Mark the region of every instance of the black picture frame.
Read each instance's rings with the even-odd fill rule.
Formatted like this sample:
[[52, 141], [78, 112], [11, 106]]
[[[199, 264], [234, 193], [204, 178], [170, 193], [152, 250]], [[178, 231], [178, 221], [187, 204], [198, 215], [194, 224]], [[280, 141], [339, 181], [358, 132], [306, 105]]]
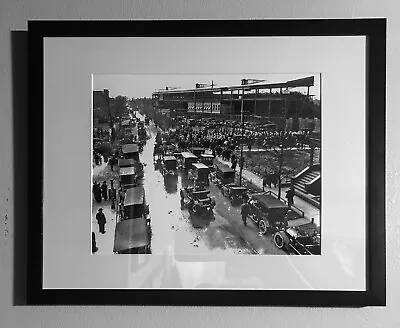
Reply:
[[[28, 21], [29, 49], [29, 99], [30, 109], [28, 115], [28, 161], [29, 213], [36, 213], [35, 217], [28, 218], [28, 276], [27, 286], [28, 304], [45, 305], [158, 305], [203, 306], [295, 306], [340, 307], [386, 306], [385, 203], [385, 103], [386, 81], [386, 19], [382, 18], [367, 19], [283, 20], [232, 20], [208, 21], [196, 20], [154, 21]], [[44, 68], [44, 37], [133, 37], [137, 36], [150, 37], [183, 36], [188, 37], [227, 36], [366, 36], [366, 157], [367, 173], [366, 178], [367, 192], [366, 205], [366, 239], [367, 243], [366, 256], [366, 291], [334, 291], [246, 290], [153, 290], [147, 289], [133, 290], [43, 289], [42, 279], [43, 267], [43, 144]]]

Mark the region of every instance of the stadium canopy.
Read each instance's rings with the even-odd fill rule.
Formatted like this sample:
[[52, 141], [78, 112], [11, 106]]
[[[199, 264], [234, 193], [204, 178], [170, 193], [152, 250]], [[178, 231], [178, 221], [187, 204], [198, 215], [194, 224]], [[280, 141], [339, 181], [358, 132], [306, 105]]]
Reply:
[[305, 87], [309, 87], [314, 86], [314, 76], [310, 76], [308, 77], [302, 78], [279, 83], [273, 83], [259, 82], [250, 84], [240, 85], [213, 87], [196, 88], [186, 89], [161, 90], [153, 92], [153, 94], [175, 94], [197, 92], [212, 92], [231, 91], [240, 90], [269, 89], [286, 88]]

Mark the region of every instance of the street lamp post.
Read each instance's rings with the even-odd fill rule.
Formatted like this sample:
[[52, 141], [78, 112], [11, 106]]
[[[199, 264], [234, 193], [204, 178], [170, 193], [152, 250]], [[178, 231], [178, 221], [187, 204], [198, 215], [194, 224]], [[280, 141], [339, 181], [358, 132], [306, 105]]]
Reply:
[[243, 185], [242, 184], [242, 174], [244, 162], [243, 155], [243, 145], [244, 127], [244, 87], [242, 90], [241, 109], [241, 149], [239, 165], [240, 167], [239, 186]]

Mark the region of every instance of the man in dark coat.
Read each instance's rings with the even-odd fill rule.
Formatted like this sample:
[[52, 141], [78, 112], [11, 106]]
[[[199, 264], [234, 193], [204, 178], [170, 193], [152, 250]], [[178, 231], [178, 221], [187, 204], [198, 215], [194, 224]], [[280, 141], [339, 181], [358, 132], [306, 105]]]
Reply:
[[292, 185], [289, 190], [286, 191], [286, 197], [288, 201], [288, 206], [291, 207], [293, 205], [294, 201], [293, 199], [295, 194], [294, 188]]
[[96, 253], [98, 251], [98, 247], [96, 245], [96, 239], [95, 234], [96, 233], [92, 232], [92, 253]]
[[270, 182], [271, 180], [271, 182], [274, 186], [276, 188], [278, 184], [278, 174], [277, 172], [273, 172], [271, 175]]
[[115, 160], [113, 155], [110, 156], [112, 157], [110, 157], [108, 162], [110, 166], [111, 171], [113, 171], [113, 169], [115, 164]]
[[100, 203], [102, 199], [101, 194], [101, 190], [100, 186], [96, 181], [94, 187], [93, 185], [94, 192], [94, 196], [97, 203]]
[[92, 192], [95, 197], [95, 193], [96, 191], [97, 185], [96, 181], [93, 181]]
[[235, 171], [236, 170], [237, 162], [236, 158], [235, 157], [232, 161], [231, 168]]
[[102, 185], [101, 186], [101, 193], [104, 200], [107, 201], [107, 197], [108, 189], [106, 181], [103, 181]]
[[116, 208], [115, 204], [116, 198], [116, 188], [115, 190], [112, 178], [110, 181], [111, 183], [111, 187], [108, 191], [108, 198], [110, 199], [111, 203], [111, 209], [115, 209]]
[[243, 223], [246, 227], [247, 223], [247, 217], [249, 213], [249, 206], [247, 202], [243, 202], [241, 209], [241, 214]]
[[96, 219], [98, 223], [99, 227], [99, 232], [103, 234], [105, 233], [105, 229], [106, 219], [102, 208], [99, 208], [98, 213], [96, 215]]

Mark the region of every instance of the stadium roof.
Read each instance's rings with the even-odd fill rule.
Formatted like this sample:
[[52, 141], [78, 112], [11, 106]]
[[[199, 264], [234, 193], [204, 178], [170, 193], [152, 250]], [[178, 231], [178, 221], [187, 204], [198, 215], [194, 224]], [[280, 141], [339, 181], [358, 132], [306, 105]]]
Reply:
[[184, 89], [161, 90], [153, 92], [153, 94], [175, 94], [193, 92], [211, 92], [230, 91], [239, 90], [246, 89], [244, 90], [261, 89], [288, 88], [305, 87], [314, 86], [314, 76], [310, 76], [308, 77], [286, 81], [287, 82], [274, 83], [260, 82], [242, 85], [223, 86], [217, 87], [209, 87]]

